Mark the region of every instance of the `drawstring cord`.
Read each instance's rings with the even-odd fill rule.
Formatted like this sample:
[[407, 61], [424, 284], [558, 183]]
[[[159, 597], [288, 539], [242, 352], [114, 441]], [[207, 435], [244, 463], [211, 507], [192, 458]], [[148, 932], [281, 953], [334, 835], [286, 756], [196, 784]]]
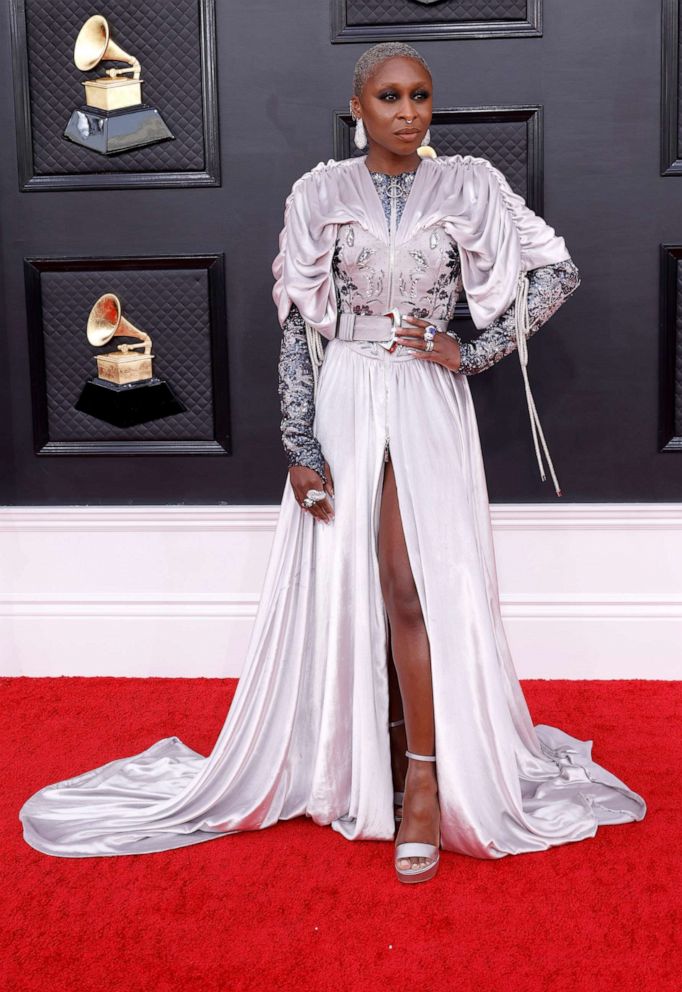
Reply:
[[305, 321], [306, 335], [306, 339], [312, 367], [313, 377], [313, 395], [315, 400], [317, 397], [317, 388], [319, 373], [319, 368], [322, 364], [324, 356], [324, 350], [322, 344], [320, 332]]
[[518, 279], [515, 307], [515, 326], [518, 355], [524, 380], [526, 396], [534, 445], [542, 481], [546, 480], [537, 437], [539, 432], [546, 458], [554, 484], [557, 496], [562, 495], [550, 456], [530, 388], [527, 371], [528, 355], [527, 338], [530, 332], [530, 323], [527, 302], [529, 284], [526, 272], [520, 271]]

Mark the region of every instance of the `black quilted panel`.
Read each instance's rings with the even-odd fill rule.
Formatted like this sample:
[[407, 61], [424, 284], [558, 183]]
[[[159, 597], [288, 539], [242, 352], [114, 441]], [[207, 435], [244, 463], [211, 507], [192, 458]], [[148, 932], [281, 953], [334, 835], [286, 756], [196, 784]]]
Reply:
[[[199, 10], [197, 0], [173, 0], [172, 6], [161, 0], [147, 0], [145, 4], [118, 3], [113, 0], [102, 0], [94, 8], [90, 0], [62, 0], [56, 9], [51, 0], [26, 0], [26, 13], [35, 175], [131, 172], [201, 171], [205, 167], [199, 33]], [[120, 62], [102, 62], [93, 70], [83, 73], [73, 63], [73, 50], [76, 37], [84, 21], [95, 13], [101, 14], [108, 19], [112, 41], [141, 61], [142, 101], [157, 108], [173, 134], [174, 139], [116, 155], [104, 156], [73, 143], [62, 136], [72, 111], [84, 103], [84, 89], [80, 80], [101, 76], [105, 68], [125, 65]]]
[[677, 146], [677, 158], [682, 157], [682, 72], [679, 71], [682, 66], [682, 17], [678, 28], [677, 49]]
[[[481, 156], [486, 158], [504, 173], [514, 191], [526, 198], [528, 186], [528, 129], [526, 121], [484, 121], [450, 122], [440, 125], [432, 123], [430, 127], [430, 143], [441, 157], [455, 154]], [[354, 157], [363, 155], [367, 152], [356, 149], [353, 140], [354, 129], [351, 129], [351, 145]]]
[[[41, 277], [49, 441], [100, 440], [210, 440], [214, 437], [208, 285], [208, 273], [204, 270], [191, 269], [119, 271], [113, 268], [109, 271], [42, 272]], [[123, 316], [131, 323], [152, 336], [153, 374], [167, 381], [175, 394], [187, 407], [187, 412], [126, 429], [115, 427], [74, 409], [85, 380], [97, 374], [96, 354], [114, 351], [118, 343], [132, 339], [116, 338], [98, 350], [86, 338], [87, 317], [93, 304], [105, 292], [114, 292], [121, 300]]]
[[493, 122], [487, 121], [473, 121], [465, 123], [449, 123], [441, 128], [437, 127], [431, 131], [431, 142], [439, 155], [450, 155], [457, 154], [479, 156], [487, 159], [504, 173], [512, 188], [525, 198], [527, 193], [528, 171], [528, 130], [526, 121]]
[[432, 4], [419, 3], [414, 0], [346, 0], [346, 23], [350, 26], [381, 25], [421, 23], [426, 24], [437, 22], [456, 23], [472, 21], [525, 20], [527, 16], [527, 0], [445, 0]]
[[682, 263], [678, 258], [677, 263], [677, 306], [675, 312], [675, 388], [673, 399], [673, 403], [675, 410], [675, 437], [682, 437]]

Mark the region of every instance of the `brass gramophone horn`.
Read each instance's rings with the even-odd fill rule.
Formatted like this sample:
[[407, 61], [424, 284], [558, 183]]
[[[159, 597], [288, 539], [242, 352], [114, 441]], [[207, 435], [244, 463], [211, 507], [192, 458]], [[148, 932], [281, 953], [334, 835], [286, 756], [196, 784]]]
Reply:
[[[116, 336], [131, 337], [137, 338], [144, 342], [144, 354], [150, 354], [152, 344], [150, 336], [133, 325], [122, 316], [120, 299], [113, 293], [105, 293], [97, 300], [90, 311], [87, 324], [87, 338], [92, 345], [100, 347], [104, 345]], [[134, 345], [122, 344], [117, 347], [119, 351], [126, 352], [139, 349], [142, 345]]]
[[109, 26], [105, 17], [101, 15], [92, 15], [82, 26], [77, 37], [74, 48], [74, 61], [79, 70], [89, 70], [95, 67], [102, 60], [122, 61], [130, 64], [131, 69], [112, 69], [106, 70], [106, 75], [113, 76], [126, 72], [135, 71], [132, 78], [139, 79], [141, 66], [138, 59], [126, 52], [111, 40]]

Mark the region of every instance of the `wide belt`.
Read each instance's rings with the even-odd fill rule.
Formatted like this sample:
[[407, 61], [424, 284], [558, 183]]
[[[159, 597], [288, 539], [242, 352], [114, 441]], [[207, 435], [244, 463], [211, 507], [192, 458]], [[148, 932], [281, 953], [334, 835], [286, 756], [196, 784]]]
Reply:
[[[365, 315], [345, 312], [338, 315], [336, 330], [336, 336], [342, 340], [369, 341], [378, 341], [387, 343], [395, 337], [396, 330], [403, 324], [403, 316], [397, 308], [393, 308], [389, 315]], [[448, 320], [432, 318], [427, 318], [430, 323], [437, 327], [439, 331], [445, 331], [449, 324]], [[410, 327], [409, 323], [405, 323], [405, 328]]]

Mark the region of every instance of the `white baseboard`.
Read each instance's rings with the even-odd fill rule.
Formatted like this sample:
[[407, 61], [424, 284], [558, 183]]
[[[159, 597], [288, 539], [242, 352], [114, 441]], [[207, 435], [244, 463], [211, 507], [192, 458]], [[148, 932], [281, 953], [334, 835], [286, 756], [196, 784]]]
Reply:
[[[245, 657], [279, 508], [275, 506], [122, 506], [118, 507], [0, 507], [0, 675], [57, 676], [64, 675], [238, 677]], [[517, 672], [521, 678], [602, 678], [678, 679], [682, 677], [682, 504], [631, 503], [625, 504], [493, 504], [491, 508], [503, 617]]]

